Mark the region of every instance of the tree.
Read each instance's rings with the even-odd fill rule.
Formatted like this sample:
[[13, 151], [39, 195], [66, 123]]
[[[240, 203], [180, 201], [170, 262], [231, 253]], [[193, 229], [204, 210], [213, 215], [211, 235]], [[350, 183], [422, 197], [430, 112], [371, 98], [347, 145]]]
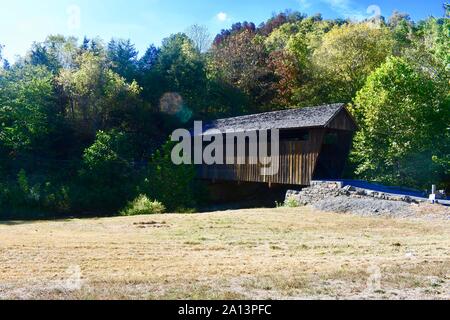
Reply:
[[431, 17], [417, 25], [416, 31], [412, 40], [412, 51], [416, 51], [417, 54], [424, 53], [431, 55], [438, 61], [448, 69], [450, 68], [450, 56], [449, 52], [450, 44], [450, 38], [448, 35], [450, 28], [450, 19], [446, 18], [442, 19], [438, 19]]
[[56, 98], [53, 86], [53, 78], [51, 73], [43, 66], [34, 66], [27, 65], [23, 66], [17, 66], [6, 72], [4, 76], [0, 75], [0, 143], [12, 150], [19, 151], [26, 151], [32, 149], [40, 148], [44, 146], [44, 141], [52, 131], [52, 126], [55, 124], [49, 119], [54, 118]]
[[270, 66], [277, 78], [274, 83], [274, 87], [276, 94], [272, 104], [277, 107], [308, 106], [329, 102], [329, 98], [323, 91], [327, 88], [324, 84], [323, 76], [312, 62], [313, 53], [320, 45], [323, 37], [336, 23], [335, 21], [307, 18], [294, 23], [285, 23], [271, 33], [265, 40], [266, 49], [270, 51]]
[[4, 46], [0, 44], [0, 63], [1, 63], [3, 59], [2, 52], [4, 48]]
[[195, 208], [196, 205], [195, 196], [198, 191], [198, 186], [196, 186], [194, 181], [195, 175], [195, 169], [193, 165], [174, 165], [171, 159], [171, 154], [174, 144], [170, 141], [162, 146], [160, 150], [156, 151], [149, 163], [145, 177], [141, 189], [151, 198], [161, 202], [166, 206], [168, 210], [174, 210], [183, 211], [189, 209]]
[[64, 93], [68, 99], [67, 114], [70, 120], [77, 124], [82, 133], [90, 139], [99, 130], [108, 128], [115, 119], [111, 116], [118, 110], [125, 111], [129, 108], [133, 107], [137, 102], [138, 96], [141, 89], [136, 82], [128, 83], [116, 73], [110, 70], [108, 62], [104, 58], [97, 56], [90, 52], [81, 55], [77, 61], [79, 68], [75, 70], [63, 69], [57, 79], [58, 84], [62, 87]]
[[357, 95], [353, 112], [359, 123], [360, 129], [355, 138], [353, 157], [357, 164], [357, 173], [361, 178], [415, 187], [426, 187], [436, 182], [448, 183], [449, 171], [449, 162], [435, 160], [448, 158], [449, 150], [449, 133], [450, 113], [448, 89], [440, 88], [426, 73], [416, 70], [402, 58], [396, 58], [392, 57], [369, 76], [367, 82]]
[[121, 132], [113, 130], [108, 132], [98, 131], [95, 142], [88, 148], [84, 151], [82, 163], [82, 167], [79, 173], [82, 188], [80, 198], [81, 207], [98, 210], [113, 209], [120, 209], [129, 200], [134, 196], [131, 154], [132, 154], [127, 135]]
[[410, 47], [412, 43], [411, 39], [414, 32], [414, 24], [410, 18], [409, 14], [396, 11], [394, 11], [392, 15], [388, 20], [387, 26], [390, 28], [394, 41], [394, 46], [393, 50], [394, 54], [398, 56], [401, 55], [404, 50]]
[[[206, 92], [207, 83], [204, 60], [196, 49], [192, 40], [188, 38], [185, 34], [179, 33], [164, 39], [162, 44], [154, 70], [157, 74], [152, 76], [152, 79], [158, 81], [152, 88], [154, 98], [153, 103], [159, 106], [162, 98], [167, 94], [175, 93], [181, 97], [183, 102], [180, 106], [183, 110], [178, 110], [188, 116], [183, 118], [184, 122], [189, 121], [192, 115], [201, 116], [205, 113], [207, 103], [204, 99]], [[161, 110], [163, 113], [167, 110]]]
[[193, 42], [195, 47], [199, 52], [203, 53], [207, 51], [210, 47], [212, 42], [212, 37], [208, 30], [209, 29], [205, 26], [194, 24], [187, 29], [186, 34], [192, 41]]
[[138, 63], [139, 71], [140, 73], [147, 72], [153, 68], [156, 64], [159, 56], [160, 50], [152, 44], [149, 47], [141, 58]]
[[11, 66], [10, 65], [9, 61], [2, 56], [2, 52], [4, 48], [4, 46], [0, 44], [0, 73], [2, 68], [5, 70], [9, 70]]
[[61, 68], [73, 68], [75, 65], [75, 61], [78, 55], [78, 48], [77, 39], [74, 37], [65, 37], [61, 35], [53, 35], [48, 37], [43, 43], [33, 43], [28, 59], [29, 62], [34, 65], [42, 65], [47, 67], [52, 73], [57, 74]]
[[272, 89], [273, 83], [276, 79], [273, 72], [269, 67], [269, 57], [261, 37], [248, 30], [244, 30], [229, 37], [219, 45], [214, 45], [211, 54], [211, 60], [209, 64], [209, 72], [212, 78], [220, 79], [226, 83], [235, 87], [241, 90], [253, 100], [253, 106], [248, 110], [241, 110], [244, 112], [256, 112], [260, 110], [264, 110], [272, 100], [274, 93]]
[[277, 14], [273, 14], [272, 18], [271, 18], [266, 22], [261, 24], [258, 28], [258, 33], [266, 36], [272, 33], [276, 29], [285, 24], [289, 23], [293, 23], [304, 20], [307, 16], [297, 11], [286, 10]]
[[136, 79], [136, 75], [137, 61], [138, 52], [133, 45], [130, 40], [124, 40], [120, 39], [118, 40], [112, 39], [108, 45], [107, 55], [109, 60], [112, 64], [111, 66], [112, 70], [130, 82]]
[[385, 28], [374, 28], [364, 23], [359, 24], [349, 24], [335, 27], [323, 37], [323, 40], [320, 46], [314, 53], [313, 59], [328, 88], [329, 101], [338, 102], [350, 102], [358, 90], [364, 85], [365, 81], [369, 74], [385, 61], [385, 60], [392, 52], [392, 40], [389, 31]]
[[89, 39], [85, 36], [80, 47], [80, 54], [82, 54], [88, 52], [92, 53], [95, 56], [101, 56], [103, 57], [107, 55], [107, 54], [104, 43], [103, 42], [100, 38]]
[[275, 29], [265, 38], [264, 42], [267, 50], [272, 51], [284, 50], [286, 47], [290, 39], [297, 34], [300, 30], [299, 24], [290, 23], [286, 23]]
[[276, 94], [275, 95], [272, 101], [273, 105], [279, 108], [290, 108], [294, 105], [296, 105], [295, 100], [295, 93], [301, 85], [302, 66], [292, 53], [291, 55], [288, 51], [282, 50], [274, 51], [270, 54], [270, 61], [269, 66], [273, 71], [278, 80], [274, 82], [272, 87]]
[[388, 21], [388, 26], [393, 29], [394, 29], [400, 25], [401, 24], [405, 22], [412, 25], [410, 16], [408, 13], [400, 12], [396, 10], [395, 10], [389, 18]]
[[253, 22], [249, 22], [246, 21], [242, 22], [235, 23], [233, 24], [230, 29], [226, 29], [222, 30], [221, 31], [215, 38], [213, 43], [216, 47], [217, 46], [223, 43], [222, 42], [226, 41], [229, 37], [242, 32], [247, 31], [251, 33], [256, 33], [257, 28]]
[[3, 66], [1, 67], [5, 70], [9, 70], [11, 67], [11, 66], [8, 60], [4, 59], [3, 62]]

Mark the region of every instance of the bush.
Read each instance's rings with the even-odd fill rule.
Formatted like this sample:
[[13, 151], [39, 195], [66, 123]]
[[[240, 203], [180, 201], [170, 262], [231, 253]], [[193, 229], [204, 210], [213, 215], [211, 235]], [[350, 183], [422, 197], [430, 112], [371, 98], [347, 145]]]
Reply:
[[174, 165], [171, 159], [171, 153], [174, 143], [168, 142], [159, 150], [154, 154], [146, 171], [145, 177], [141, 186], [141, 192], [147, 195], [151, 198], [160, 200], [170, 211], [183, 212], [188, 212], [197, 205], [197, 199], [202, 192], [200, 186], [194, 181], [195, 177], [195, 169], [193, 165]]
[[28, 176], [25, 170], [21, 169], [18, 173], [16, 179], [8, 179], [4, 181], [0, 181], [0, 213], [3, 218], [18, 218], [23, 219], [40, 218], [68, 213], [70, 209], [70, 200], [68, 187], [60, 183], [52, 181], [52, 177], [36, 175]]
[[141, 195], [133, 201], [129, 203], [125, 209], [121, 211], [120, 215], [126, 216], [145, 215], [156, 214], [160, 214], [164, 213], [166, 209], [164, 205], [157, 201], [151, 201], [146, 195]]
[[292, 208], [296, 208], [300, 206], [299, 202], [293, 197], [289, 197], [284, 203], [284, 207]]

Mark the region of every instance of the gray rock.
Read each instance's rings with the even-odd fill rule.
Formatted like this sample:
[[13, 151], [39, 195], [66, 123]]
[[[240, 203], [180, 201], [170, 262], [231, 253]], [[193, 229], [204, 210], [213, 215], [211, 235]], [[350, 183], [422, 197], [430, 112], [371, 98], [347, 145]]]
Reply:
[[295, 190], [289, 190], [286, 194], [286, 200], [295, 199], [300, 205], [312, 205], [321, 210], [348, 213], [346, 212], [366, 215], [407, 216], [411, 214], [411, 203], [417, 203], [419, 202], [407, 196], [397, 196], [350, 186], [343, 187], [342, 183], [325, 181], [313, 181], [310, 187], [305, 188], [301, 191]]
[[355, 187], [348, 185], [349, 186], [345, 186], [345, 187], [341, 189], [347, 192], [352, 192], [356, 191]]
[[367, 190], [358, 188], [356, 190], [356, 194], [362, 196], [367, 196]]
[[319, 210], [331, 212], [355, 214], [365, 216], [372, 216], [370, 215], [378, 216], [381, 214], [394, 217], [405, 217], [414, 215], [413, 209], [408, 203], [376, 199], [372, 198], [353, 198], [342, 196], [341, 197], [324, 199], [313, 204], [314, 207]]

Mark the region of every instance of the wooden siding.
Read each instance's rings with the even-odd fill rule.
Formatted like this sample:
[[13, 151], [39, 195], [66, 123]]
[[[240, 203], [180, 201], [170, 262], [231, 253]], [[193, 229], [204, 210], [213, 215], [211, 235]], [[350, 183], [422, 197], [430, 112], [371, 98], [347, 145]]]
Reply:
[[298, 185], [309, 185], [313, 177], [314, 173], [326, 130], [324, 129], [311, 129], [310, 132], [309, 140], [305, 141], [293, 141], [289, 140], [280, 142], [280, 150], [279, 157], [275, 160], [279, 162], [279, 172], [274, 175], [262, 175], [262, 165], [249, 164], [252, 160], [256, 161], [259, 159], [249, 159], [247, 154], [245, 161], [246, 164], [237, 164], [239, 159], [235, 159], [235, 165], [214, 165], [210, 166], [204, 165], [198, 167], [199, 178], [204, 179], [213, 180], [272, 183], [275, 184]]

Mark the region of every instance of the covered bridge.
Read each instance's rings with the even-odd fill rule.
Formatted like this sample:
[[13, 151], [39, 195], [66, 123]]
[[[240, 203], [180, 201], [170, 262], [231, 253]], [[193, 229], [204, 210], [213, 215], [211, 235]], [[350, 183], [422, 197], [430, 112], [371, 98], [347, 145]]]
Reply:
[[238, 164], [237, 156], [233, 164], [205, 165], [198, 166], [198, 176], [202, 179], [216, 181], [227, 181], [250, 182], [287, 185], [297, 185], [304, 186], [309, 185], [312, 180], [323, 179], [334, 179], [341, 178], [350, 151], [353, 135], [358, 127], [352, 117], [343, 104], [334, 104], [314, 107], [279, 111], [218, 120], [209, 124], [204, 128], [203, 135], [207, 135], [212, 128], [223, 133], [228, 132], [258, 132], [262, 130], [279, 129], [280, 143], [279, 155], [276, 159], [279, 163], [279, 171], [274, 175], [261, 175], [262, 164], [252, 164], [247, 153], [244, 160], [245, 164]]

